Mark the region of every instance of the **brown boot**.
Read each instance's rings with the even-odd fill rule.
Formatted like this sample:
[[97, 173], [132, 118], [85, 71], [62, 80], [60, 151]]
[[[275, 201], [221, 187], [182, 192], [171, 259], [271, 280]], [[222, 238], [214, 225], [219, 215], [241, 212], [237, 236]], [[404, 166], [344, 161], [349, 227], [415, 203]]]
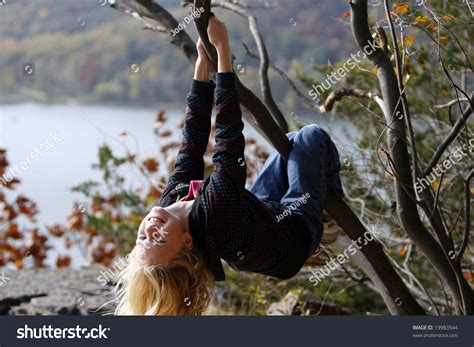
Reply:
[[337, 239], [339, 235], [343, 235], [344, 233], [343, 229], [339, 226], [333, 218], [325, 211], [323, 211], [323, 222], [324, 228], [323, 235], [321, 241], [322, 244], [326, 245], [333, 244]]
[[[339, 235], [343, 235], [344, 233], [343, 229], [337, 224], [335, 220], [331, 218], [329, 214], [325, 211], [323, 211], [323, 222], [324, 228], [323, 235], [321, 240], [321, 244], [325, 245], [329, 245], [335, 243]], [[319, 246], [318, 246], [313, 254], [308, 259], [303, 266], [322, 266], [326, 264], [330, 260], [330, 256]]]
[[309, 257], [306, 261], [304, 265], [305, 266], [322, 266], [326, 264], [330, 259], [330, 257], [327, 253], [327, 252], [323, 250], [320, 246], [318, 246], [312, 256]]

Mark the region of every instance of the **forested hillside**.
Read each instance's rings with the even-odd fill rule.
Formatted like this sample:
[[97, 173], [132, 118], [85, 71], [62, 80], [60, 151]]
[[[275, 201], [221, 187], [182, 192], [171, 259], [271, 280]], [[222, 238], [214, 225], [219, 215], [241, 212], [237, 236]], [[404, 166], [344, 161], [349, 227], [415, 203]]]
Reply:
[[[167, 35], [151, 31], [143, 33], [140, 23], [122, 14], [97, 0], [85, 0], [43, 1], [20, 0], [7, 2], [0, 10], [0, 42], [1, 48], [0, 73], [2, 80], [0, 87], [0, 103], [23, 100], [32, 100], [60, 102], [72, 99], [89, 102], [128, 103], [153, 103], [159, 101], [181, 101], [189, 83], [191, 68], [183, 56], [169, 46]], [[310, 71], [310, 62], [327, 63], [328, 59], [336, 61], [353, 51], [355, 47], [346, 18], [342, 16], [348, 5], [343, 1], [317, 1], [311, 0], [289, 1], [277, 0], [275, 9], [255, 11], [272, 60], [284, 70], [290, 70], [293, 62], [297, 60]], [[236, 16], [227, 13], [223, 16], [229, 24], [236, 57], [248, 70], [257, 69], [257, 61], [247, 57], [241, 42], [253, 48], [253, 42], [246, 22]], [[189, 14], [189, 8], [182, 8], [177, 0], [159, 1], [180, 19]], [[286, 98], [286, 85], [282, 82], [275, 84], [274, 91], [278, 100]], [[25, 75], [23, 70], [27, 64], [34, 64], [34, 76]], [[257, 80], [245, 76], [241, 78], [252, 87], [257, 87]], [[136, 75], [130, 72], [130, 64], [138, 64], [141, 71]], [[195, 28], [189, 25], [187, 29], [195, 38]]]

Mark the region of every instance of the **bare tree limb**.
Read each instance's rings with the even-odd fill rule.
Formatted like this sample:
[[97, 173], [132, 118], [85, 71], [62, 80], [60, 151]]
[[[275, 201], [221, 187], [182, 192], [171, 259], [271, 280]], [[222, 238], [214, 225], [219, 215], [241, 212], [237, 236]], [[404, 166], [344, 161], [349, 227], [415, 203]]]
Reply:
[[[413, 297], [400, 277], [391, 264], [380, 243], [375, 239], [362, 246], [361, 251], [368, 260], [380, 279], [383, 286], [387, 292], [382, 295], [391, 312], [402, 313], [412, 315], [423, 315], [425, 312]], [[325, 208], [331, 216], [338, 215], [339, 218], [336, 220], [341, 227], [351, 239], [357, 242], [364, 239], [364, 235], [369, 232], [365, 227], [353, 213], [351, 209], [342, 200], [331, 194], [326, 198]], [[373, 273], [365, 271], [365, 266], [360, 264], [369, 277], [374, 278]], [[397, 304], [395, 307], [393, 303]]]
[[273, 117], [284, 133], [288, 133], [288, 125], [283, 115], [277, 105], [273, 97], [268, 77], [269, 61], [269, 55], [263, 38], [259, 30], [257, 19], [254, 14], [236, 4], [222, 1], [217, 1], [213, 0], [210, 6], [215, 6], [227, 9], [243, 17], [247, 18], [249, 25], [249, 29], [256, 43], [259, 55], [260, 61], [259, 75], [262, 97], [263, 95], [263, 100]]
[[442, 156], [446, 150], [457, 137], [462, 130], [465, 126], [467, 121], [472, 113], [472, 104], [466, 108], [449, 133], [446, 137], [440, 144], [433, 155], [420, 177], [425, 177], [430, 174], [434, 167], [439, 161]]
[[[455, 99], [448, 102], [444, 104], [439, 105], [435, 105], [434, 108], [435, 109], [439, 109], [448, 108], [458, 103], [459, 102], [469, 102], [471, 101], [466, 98], [459, 98], [459, 100]], [[471, 97], [472, 99], [472, 96]]]
[[[365, 272], [375, 287], [377, 292], [380, 294], [386, 305], [392, 315], [396, 315], [405, 314], [401, 308], [398, 304], [400, 299], [396, 303], [394, 298], [389, 295], [389, 292], [373, 266], [361, 252], [357, 252], [349, 258], [360, 268]], [[338, 237], [334, 245], [342, 252], [352, 245], [352, 241], [348, 236]]]
[[144, 25], [144, 29], [146, 29], [162, 33], [167, 33], [168, 31], [163, 27], [150, 24], [150, 23], [136, 12], [128, 9], [116, 3], [111, 3], [110, 6], [115, 9], [123, 13], [141, 21]]

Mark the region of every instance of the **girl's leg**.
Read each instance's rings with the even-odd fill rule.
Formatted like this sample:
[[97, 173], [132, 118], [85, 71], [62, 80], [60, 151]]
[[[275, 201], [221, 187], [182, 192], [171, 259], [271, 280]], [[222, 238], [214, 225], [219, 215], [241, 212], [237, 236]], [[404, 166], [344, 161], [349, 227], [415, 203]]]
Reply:
[[[255, 181], [252, 185], [249, 190], [260, 199], [279, 202], [288, 190], [288, 185], [287, 166], [285, 162], [277, 151], [273, 150], [267, 159], [263, 167]], [[287, 133], [287, 137], [291, 140], [296, 134], [296, 132]]]
[[327, 133], [317, 125], [309, 125], [304, 127], [292, 138], [293, 146], [287, 165], [287, 169], [288, 189], [281, 199], [281, 203], [291, 209], [292, 213], [303, 217], [311, 232], [312, 236], [312, 244], [313, 250], [319, 243], [323, 232], [322, 213], [326, 195], [328, 191], [342, 197], [343, 193], [339, 174], [340, 168], [339, 156], [336, 148], [334, 144]]

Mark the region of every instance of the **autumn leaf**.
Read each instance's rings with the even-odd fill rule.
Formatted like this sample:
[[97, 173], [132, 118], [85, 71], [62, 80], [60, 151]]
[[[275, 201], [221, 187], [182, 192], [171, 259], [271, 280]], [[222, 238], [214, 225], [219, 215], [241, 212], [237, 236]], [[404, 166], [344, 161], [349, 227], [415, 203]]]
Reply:
[[58, 268], [62, 268], [69, 267], [71, 263], [71, 258], [68, 256], [60, 256], [59, 254], [56, 261], [56, 265]]
[[406, 244], [404, 244], [401, 248], [399, 252], [399, 256], [402, 257], [407, 253], [408, 249], [408, 245]]
[[441, 35], [443, 36], [440, 36], [440, 41], [449, 41], [451, 40], [449, 36], [445, 35]]
[[345, 18], [349, 17], [350, 15], [351, 14], [347, 11], [343, 13], [342, 17]]
[[142, 215], [132, 214], [128, 216], [128, 221], [134, 225], [138, 225], [142, 222], [143, 218], [143, 216]]
[[128, 155], [127, 158], [128, 163], [131, 165], [137, 164], [136, 163], [136, 155]]
[[109, 266], [112, 262], [116, 254], [116, 250], [114, 245], [109, 243], [107, 245], [103, 239], [97, 246], [92, 253], [92, 257], [94, 262], [105, 266]]
[[393, 12], [400, 14], [405, 14], [409, 12], [409, 6], [410, 5], [399, 2], [395, 2], [394, 1], [393, 6], [395, 9], [395, 11]]
[[90, 226], [87, 232], [88, 235], [91, 240], [96, 236], [98, 235], [98, 233], [96, 229], [92, 226]]
[[0, 240], [0, 254], [1, 254], [8, 251], [8, 252], [11, 251], [12, 247], [11, 245], [4, 240]]
[[404, 38], [404, 44], [409, 47], [412, 47], [414, 43], [415, 37], [414, 35], [406, 35]]
[[8, 204], [4, 206], [3, 209], [6, 213], [6, 217], [8, 221], [11, 221], [15, 219], [18, 215], [18, 214], [15, 209], [14, 209], [12, 205], [8, 205]]
[[431, 185], [434, 190], [437, 190], [439, 187], [439, 183], [438, 181], [434, 181]]
[[22, 195], [19, 195], [16, 200], [16, 203], [18, 207], [18, 211], [24, 214], [29, 217], [27, 218], [33, 219], [35, 215], [39, 212], [35, 203], [29, 199]]
[[16, 260], [15, 258], [14, 264], [17, 268], [18, 269], [22, 269], [24, 268], [24, 264], [22, 259], [18, 258]]
[[179, 148], [181, 145], [181, 143], [177, 142], [172, 142], [168, 144], [162, 146], [160, 150], [161, 153], [165, 153], [169, 150], [175, 148]]
[[79, 231], [82, 230], [83, 224], [82, 215], [78, 213], [71, 215], [68, 221], [69, 228], [75, 231]]
[[0, 176], [4, 176], [2, 175], [4, 174], [6, 169], [9, 165], [9, 163], [6, 158], [6, 150], [4, 149], [0, 149]]
[[327, 66], [329, 71], [332, 72], [334, 72], [334, 67], [332, 63], [328, 60]]
[[415, 20], [416, 20], [417, 23], [421, 24], [425, 24], [429, 22], [428, 18], [425, 14], [425, 16], [417, 16]]
[[5, 238], [10, 238], [16, 240], [23, 239], [23, 235], [19, 228], [18, 224], [14, 223], [13, 223], [11, 224], [10, 224], [5, 232]]
[[162, 194], [161, 192], [154, 187], [152, 186], [150, 189], [147, 197], [148, 197], [155, 200], [160, 198]]
[[156, 122], [165, 122], [166, 120], [165, 111], [163, 110], [161, 110], [157, 113]]
[[157, 135], [161, 137], [168, 137], [172, 135], [172, 132], [169, 130], [162, 130], [164, 131], [160, 131]]
[[96, 199], [94, 199], [92, 203], [91, 208], [92, 213], [96, 213], [104, 210], [103, 209], [103, 208], [100, 200]]
[[442, 19], [447, 22], [454, 20], [455, 17], [454, 16], [450, 14], [445, 14], [447, 15], [443, 15]]
[[156, 172], [158, 169], [159, 164], [158, 163], [156, 159], [152, 158], [148, 158], [142, 162], [142, 165], [150, 172]]
[[13, 190], [15, 189], [14, 185], [18, 184], [22, 181], [18, 180], [20, 179], [14, 178], [10, 180], [5, 182], [4, 180], [0, 180], [0, 186], [3, 186], [8, 189]]
[[434, 22], [432, 22], [426, 27], [431, 30], [436, 30], [438, 27], [438, 25]]
[[56, 224], [52, 226], [46, 226], [46, 228], [50, 234], [56, 237], [60, 237], [64, 235], [66, 233], [66, 229], [62, 226], [58, 224]]

